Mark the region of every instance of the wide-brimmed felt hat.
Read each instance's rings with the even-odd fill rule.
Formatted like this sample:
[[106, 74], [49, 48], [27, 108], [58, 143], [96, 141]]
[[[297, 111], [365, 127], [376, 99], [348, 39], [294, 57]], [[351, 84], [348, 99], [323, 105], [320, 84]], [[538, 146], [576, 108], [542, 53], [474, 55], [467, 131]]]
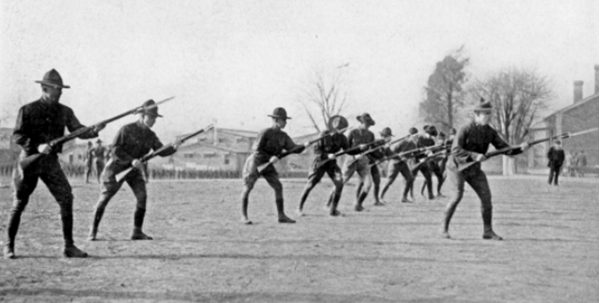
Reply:
[[474, 109], [474, 112], [491, 112], [493, 109], [493, 104], [492, 106], [491, 102], [487, 101], [483, 98], [481, 98], [479, 104], [476, 105]]
[[50, 86], [56, 88], [70, 88], [70, 86], [64, 85], [62, 79], [60, 75], [55, 69], [52, 69], [46, 73], [43, 78], [43, 80], [38, 80], [34, 82], [39, 83], [43, 85]]
[[331, 130], [341, 130], [347, 128], [349, 124], [346, 118], [342, 116], [338, 115], [334, 115], [329, 119], [328, 124], [328, 129]]
[[435, 126], [433, 125], [428, 126], [425, 130], [429, 135], [434, 136], [434, 137], [438, 135], [438, 132]]
[[275, 108], [272, 115], [268, 115], [269, 117], [276, 118], [280, 118], [285, 120], [290, 119], [292, 118], [290, 117], [288, 117], [285, 109], [281, 107], [276, 107], [278, 108]]
[[158, 114], [158, 107], [156, 106], [149, 108], [145, 108], [156, 104], [154, 100], [151, 99], [146, 101], [142, 105], [144, 108], [142, 112], [144, 115], [148, 115], [156, 117], [163, 117], [162, 115]]
[[412, 126], [409, 130], [409, 134], [412, 135], [417, 134], [418, 132], [417, 128], [413, 127]]
[[443, 138], [447, 137], [446, 136], [444, 132], [439, 132], [438, 137]]
[[97, 139], [96, 142], [96, 143], [100, 143], [103, 141], [101, 139]]
[[375, 125], [375, 122], [368, 113], [364, 113], [358, 116], [357, 115], [357, 120], [361, 122], [371, 126]]
[[383, 137], [393, 137], [393, 135], [391, 129], [389, 127], [385, 127], [381, 130], [380, 135]]

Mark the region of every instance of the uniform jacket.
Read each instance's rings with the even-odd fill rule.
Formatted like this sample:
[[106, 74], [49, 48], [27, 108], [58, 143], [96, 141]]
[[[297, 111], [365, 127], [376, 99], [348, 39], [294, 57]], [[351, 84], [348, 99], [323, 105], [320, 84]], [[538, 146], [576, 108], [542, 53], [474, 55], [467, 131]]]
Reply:
[[342, 133], [337, 133], [327, 136], [327, 132], [323, 132], [321, 135], [323, 138], [317, 142], [314, 146], [314, 152], [317, 157], [322, 160], [326, 159], [328, 154], [338, 153], [339, 151], [348, 149], [348, 141], [345, 135], [341, 134]]
[[301, 153], [304, 149], [304, 145], [296, 145], [287, 133], [276, 127], [271, 127], [261, 131], [253, 145], [252, 149], [254, 154], [256, 163], [267, 163], [272, 156], [279, 156], [284, 150], [289, 151], [297, 148], [296, 153]]
[[554, 147], [551, 147], [547, 153], [548, 163], [548, 167], [560, 167], [563, 165], [565, 158], [565, 154], [563, 149], [562, 148], [558, 149], [553, 146]]
[[[116, 182], [115, 176], [120, 172], [130, 167], [131, 163], [134, 159], [139, 159], [146, 155], [163, 147], [163, 145], [153, 131], [148, 127], [143, 124], [139, 121], [124, 126], [119, 130], [113, 142], [111, 150], [111, 159], [106, 166], [102, 176], [104, 182]], [[168, 156], [176, 152], [175, 148], [169, 147], [158, 155], [162, 157]]]
[[[55, 104], [48, 104], [40, 99], [23, 106], [19, 110], [13, 135], [14, 142], [19, 145], [25, 153], [27, 155], [37, 154], [39, 145], [48, 143], [65, 135], [65, 127], [72, 132], [84, 127], [75, 116], [71, 108], [59, 103]], [[84, 139], [94, 138], [99, 135], [91, 129], [78, 137]], [[58, 146], [53, 149], [59, 154], [62, 150], [62, 146]]]

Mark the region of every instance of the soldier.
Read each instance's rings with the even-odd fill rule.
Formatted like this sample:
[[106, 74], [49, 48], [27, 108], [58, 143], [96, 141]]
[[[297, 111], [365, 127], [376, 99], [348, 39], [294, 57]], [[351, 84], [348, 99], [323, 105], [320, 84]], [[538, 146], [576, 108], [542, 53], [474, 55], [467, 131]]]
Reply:
[[554, 140], [554, 146], [550, 148], [547, 154], [548, 162], [548, 166], [550, 169], [550, 173], [548, 181], [548, 185], [552, 185], [553, 182], [555, 186], [558, 186], [558, 180], [561, 169], [565, 159], [565, 154], [562, 148], [560, 140]]
[[[374, 197], [375, 199], [374, 206], [381, 206], [385, 205], [381, 200], [379, 196], [380, 190], [381, 178], [381, 174], [379, 168], [375, 163], [377, 160], [381, 160], [386, 154], [389, 154], [389, 147], [384, 147], [369, 153], [366, 156], [369, 160], [368, 164], [370, 168], [371, 177], [373, 182]], [[371, 148], [376, 148], [389, 142], [393, 136], [391, 129], [388, 127], [384, 127], [380, 133], [382, 139], [384, 139], [377, 144], [370, 145]], [[356, 193], [357, 199], [358, 199], [362, 190], [363, 183], [360, 183], [357, 187]]]
[[[431, 169], [428, 162], [424, 164], [419, 166], [413, 173], [415, 179], [419, 171], [424, 176], [427, 189], [428, 193], [428, 199], [430, 200], [434, 199], [433, 191], [432, 186]], [[417, 140], [417, 147], [421, 148], [433, 146], [435, 145], [435, 139], [428, 131], [430, 127], [428, 124], [424, 128], [424, 134], [419, 136]], [[426, 153], [422, 153], [416, 156], [416, 160], [420, 160], [426, 157]], [[435, 132], [437, 135], [437, 130]]]
[[[349, 148], [359, 148], [354, 152], [348, 153], [349, 157], [346, 157], [343, 168], [343, 175], [344, 183], [348, 181], [356, 171], [359, 177], [359, 193], [357, 193], [354, 209], [357, 211], [365, 210], [362, 205], [367, 196], [372, 184], [372, 178], [370, 170], [368, 157], [360, 155], [361, 152], [367, 150], [369, 146], [375, 142], [375, 136], [369, 129], [369, 127], [375, 125], [375, 122], [368, 113], [364, 113], [356, 118], [362, 124], [357, 128], [353, 129], [349, 134], [348, 141]], [[333, 201], [333, 195], [331, 195], [329, 201]]]
[[390, 163], [388, 165], [388, 181], [384, 186], [381, 195], [381, 199], [383, 200], [386, 192], [399, 174], [402, 174], [405, 181], [405, 185], [402, 196], [401, 202], [413, 202], [407, 197], [413, 185], [414, 177], [411, 172], [411, 168], [414, 164], [414, 159], [409, 155], [401, 157], [397, 154], [412, 150], [417, 149], [418, 131], [416, 128], [412, 127], [409, 130], [410, 137], [407, 139], [396, 143], [391, 146], [389, 152], [385, 155], [391, 157]]
[[93, 155], [92, 153], [93, 145], [91, 141], [87, 141], [87, 148], [85, 156], [85, 166], [86, 164], [85, 171], [85, 183], [89, 183], [89, 176], [91, 173], [93, 169]]
[[[427, 165], [431, 174], [436, 177], [437, 181], [437, 193], [436, 197], [442, 197], [441, 188], [445, 180], [444, 172], [445, 166], [445, 161], [438, 158], [434, 158], [429, 160], [423, 166]], [[439, 135], [435, 126], [431, 125], [425, 130], [429, 137], [429, 138], [434, 140], [432, 145], [430, 141], [431, 146], [438, 144], [439, 145], [445, 145], [445, 141], [440, 140], [437, 135]], [[421, 189], [421, 194], [423, 194], [424, 190], [428, 185], [426, 180], [423, 185]], [[445, 159], [445, 156], [441, 157]], [[437, 142], [435, 141], [437, 138]]]
[[[465, 182], [471, 186], [481, 201], [481, 209], [484, 227], [483, 239], [503, 240], [492, 229], [492, 208], [491, 193], [485, 173], [481, 169], [481, 162], [486, 159], [485, 155], [491, 143], [498, 150], [509, 146], [489, 124], [492, 116], [493, 105], [482, 98], [480, 103], [474, 109], [475, 116], [472, 122], [459, 129], [452, 146], [452, 152], [448, 159], [447, 168], [448, 179], [453, 193], [446, 207], [441, 234], [445, 238], [451, 238], [448, 232], [450, 221], [458, 204], [461, 200], [463, 195]], [[505, 155], [515, 155], [521, 153], [529, 147], [528, 142], [523, 142], [518, 149], [512, 150]], [[466, 163], [472, 166], [463, 168]]]
[[[310, 171], [308, 175], [308, 181], [301, 196], [298, 211], [298, 216], [303, 216], [303, 206], [310, 192], [321, 180], [326, 172], [334, 184], [334, 188], [332, 192], [334, 199], [333, 203], [330, 209], [330, 216], [338, 216], [342, 214], [336, 208], [342, 193], [343, 186], [344, 185], [340, 168], [335, 160], [335, 154], [341, 150], [346, 150], [348, 146], [347, 138], [341, 133], [337, 132], [348, 127], [348, 121], [343, 116], [334, 116], [330, 118], [328, 125], [328, 130], [322, 134], [322, 139], [314, 145], [315, 157]], [[328, 159], [330, 160], [319, 166], [319, 162], [323, 161]], [[325, 136], [329, 133], [334, 133], [329, 136]]]
[[[152, 150], [156, 151], [164, 146], [151, 129], [155, 123], [157, 118], [162, 116], [158, 114], [158, 107], [152, 107], [141, 112], [138, 121], [123, 126], [118, 132], [112, 144], [112, 156], [101, 176], [103, 182], [100, 196], [95, 208], [91, 229], [88, 237], [88, 241], [96, 241], [98, 228], [107, 205], [111, 199], [119, 190], [125, 181], [129, 184], [137, 200], [134, 216], [133, 232], [131, 238], [133, 240], [153, 240], [150, 236], [143, 233], [142, 228], [146, 210], [147, 193], [146, 184], [142, 175], [143, 163], [138, 160]], [[158, 154], [163, 157], [173, 154], [181, 144], [177, 139], [170, 147]], [[136, 168], [119, 181], [116, 180], [116, 175], [130, 167]], [[155, 104], [154, 100], [148, 100], [142, 105], [148, 107]]]
[[279, 107], [274, 109], [273, 114], [268, 116], [272, 118], [272, 127], [262, 130], [254, 143], [252, 148], [253, 152], [246, 161], [243, 174], [244, 184], [244, 188], [241, 196], [242, 204], [242, 223], [247, 224], [252, 224], [248, 217], [247, 211], [249, 202], [249, 195], [259, 177], [262, 175], [275, 192], [275, 199], [278, 215], [278, 223], [295, 223], [295, 221], [286, 216], [284, 212], [284, 206], [283, 189], [274, 165], [268, 165], [263, 171], [259, 172], [257, 167], [268, 162], [275, 163], [280, 159], [278, 157], [284, 149], [288, 151], [294, 150], [295, 153], [300, 153], [304, 150], [306, 146], [295, 144], [286, 132], [281, 131], [285, 128], [288, 119], [291, 119], [284, 108]]
[[[62, 145], [54, 146], [51, 153], [41, 156], [37, 150], [40, 145], [49, 143], [53, 140], [64, 136], [65, 127], [72, 132], [84, 127], [75, 116], [72, 109], [59, 103], [63, 88], [71, 88], [63, 83], [62, 78], [56, 70], [52, 69], [44, 75], [44, 79], [36, 82], [41, 84], [42, 92], [41, 99], [20, 107], [13, 136], [16, 143], [21, 147], [22, 151], [19, 157], [19, 163], [13, 173], [14, 200], [9, 215], [7, 230], [7, 240], [4, 247], [4, 258], [11, 259], [16, 257], [14, 250], [15, 238], [19, 227], [21, 215], [27, 204], [30, 196], [33, 192], [39, 179], [43, 181], [60, 206], [63, 236], [65, 244], [63, 252], [64, 257], [85, 257], [89, 255], [75, 246], [72, 235], [73, 227], [73, 200], [72, 189], [60, 165], [57, 154], [62, 151]], [[98, 137], [98, 132], [106, 126], [101, 123], [78, 137], [84, 139]], [[25, 164], [24, 160], [31, 159], [36, 156], [36, 160]]]
[[93, 158], [96, 171], [97, 179], [98, 183], [102, 183], [100, 181], [100, 177], [105, 165], [105, 159], [106, 149], [103, 145], [102, 147], [102, 142], [99, 138], [96, 142], [98, 144], [90, 151]]

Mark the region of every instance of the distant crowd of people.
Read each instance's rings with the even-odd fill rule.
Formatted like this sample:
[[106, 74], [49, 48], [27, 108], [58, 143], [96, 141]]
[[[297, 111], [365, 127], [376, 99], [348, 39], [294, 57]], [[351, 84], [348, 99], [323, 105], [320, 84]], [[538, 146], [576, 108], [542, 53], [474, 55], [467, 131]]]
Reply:
[[568, 176], [575, 177], [584, 177], [584, 169], [587, 165], [587, 158], [584, 151], [582, 150], [579, 152], [575, 151], [571, 151], [566, 154], [564, 173]]

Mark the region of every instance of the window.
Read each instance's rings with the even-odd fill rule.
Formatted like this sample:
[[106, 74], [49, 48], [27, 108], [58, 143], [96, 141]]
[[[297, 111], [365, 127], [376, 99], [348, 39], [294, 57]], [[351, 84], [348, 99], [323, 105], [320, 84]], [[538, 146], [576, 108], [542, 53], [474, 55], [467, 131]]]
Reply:
[[225, 155], [224, 156], [224, 164], [227, 165], [231, 162], [230, 161], [229, 156]]

